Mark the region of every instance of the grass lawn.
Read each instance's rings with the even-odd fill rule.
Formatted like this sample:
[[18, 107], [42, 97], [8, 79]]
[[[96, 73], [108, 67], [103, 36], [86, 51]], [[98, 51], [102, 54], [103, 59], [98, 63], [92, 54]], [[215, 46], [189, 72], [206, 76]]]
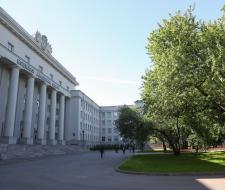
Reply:
[[169, 173], [177, 173], [182, 172], [180, 173], [197, 172], [225, 172], [225, 152], [210, 152], [206, 153], [201, 153], [197, 155], [196, 155], [192, 153], [186, 153], [179, 155], [181, 156], [176, 156], [167, 154], [151, 155], [137, 155], [133, 156], [122, 164], [119, 167], [120, 170], [129, 171], [142, 172], [146, 172]]

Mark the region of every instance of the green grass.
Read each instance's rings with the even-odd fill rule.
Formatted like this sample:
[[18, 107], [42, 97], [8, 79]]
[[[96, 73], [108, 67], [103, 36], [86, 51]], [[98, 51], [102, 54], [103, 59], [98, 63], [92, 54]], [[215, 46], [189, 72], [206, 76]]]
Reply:
[[206, 153], [201, 153], [198, 155], [196, 155], [192, 153], [186, 153], [179, 156], [169, 155], [170, 154], [148, 155], [137, 155], [133, 156], [129, 159], [119, 166], [119, 169], [124, 171], [145, 172], [169, 173], [180, 173], [203, 172], [225, 172], [225, 152], [210, 152]]

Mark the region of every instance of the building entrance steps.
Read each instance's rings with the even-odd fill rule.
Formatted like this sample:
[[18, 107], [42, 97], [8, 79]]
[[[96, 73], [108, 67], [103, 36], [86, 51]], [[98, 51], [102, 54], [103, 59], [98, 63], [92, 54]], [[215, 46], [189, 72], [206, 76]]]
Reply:
[[70, 154], [77, 153], [75, 152], [80, 152], [84, 151], [80, 146], [74, 145], [58, 145], [60, 144], [54, 145], [38, 145], [34, 144], [32, 145], [16, 144], [12, 145], [8, 144], [0, 144], [0, 158], [1, 160], [23, 158], [30, 158], [41, 157], [57, 155]]

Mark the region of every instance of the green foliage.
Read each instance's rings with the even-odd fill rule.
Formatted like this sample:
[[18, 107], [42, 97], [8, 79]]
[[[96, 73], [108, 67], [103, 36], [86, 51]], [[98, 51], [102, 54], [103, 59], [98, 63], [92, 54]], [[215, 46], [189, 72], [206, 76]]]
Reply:
[[143, 78], [142, 98], [145, 104], [145, 113], [148, 118], [155, 121], [156, 125], [155, 130], [156, 135], [165, 138], [175, 153], [179, 154], [181, 146], [186, 141], [189, 134], [193, 131], [205, 142], [209, 144], [215, 143], [224, 138], [225, 108], [225, 89], [224, 85], [225, 77], [225, 66], [224, 62], [225, 58], [225, 18], [223, 16], [215, 21], [207, 23], [202, 21], [198, 21], [193, 14], [193, 9], [191, 8], [184, 13], [178, 12], [174, 15], [170, 15], [170, 19], [165, 19], [158, 29], [154, 30], [150, 35], [148, 39], [149, 42], [146, 48], [153, 64], [151, 69], [147, 70]]
[[190, 135], [189, 135], [187, 139], [188, 142], [190, 146], [196, 150], [196, 153], [198, 153], [199, 149], [205, 150], [207, 149], [207, 145], [204, 140], [195, 133], [194, 133]]
[[145, 143], [148, 139], [148, 137], [150, 133], [151, 128], [153, 124], [150, 122], [145, 122], [143, 117], [139, 111], [135, 109], [133, 109], [127, 106], [123, 106], [125, 107], [121, 107], [119, 111], [119, 118], [115, 122], [116, 127], [124, 141], [130, 144], [138, 143], [137, 144], [141, 147], [139, 148], [143, 149]]

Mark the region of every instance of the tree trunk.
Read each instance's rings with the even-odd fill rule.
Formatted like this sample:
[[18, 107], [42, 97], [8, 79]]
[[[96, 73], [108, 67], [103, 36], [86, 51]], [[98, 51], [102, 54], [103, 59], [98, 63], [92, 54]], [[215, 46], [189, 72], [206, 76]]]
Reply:
[[163, 145], [163, 148], [164, 152], [167, 152], [167, 148], [164, 140], [162, 141]]
[[175, 156], [179, 156], [180, 154], [180, 150], [178, 149], [173, 149], [173, 152]]
[[180, 149], [178, 144], [178, 147], [177, 147], [173, 145], [172, 148], [174, 156], [179, 156], [180, 154]]
[[197, 155], [199, 151], [199, 147], [198, 144], [195, 148], [195, 154]]
[[180, 146], [180, 141], [181, 137], [179, 125], [179, 116], [178, 114], [177, 119], [176, 125], [177, 131], [178, 145], [178, 147], [177, 150], [178, 148], [180, 153], [181, 144]]

